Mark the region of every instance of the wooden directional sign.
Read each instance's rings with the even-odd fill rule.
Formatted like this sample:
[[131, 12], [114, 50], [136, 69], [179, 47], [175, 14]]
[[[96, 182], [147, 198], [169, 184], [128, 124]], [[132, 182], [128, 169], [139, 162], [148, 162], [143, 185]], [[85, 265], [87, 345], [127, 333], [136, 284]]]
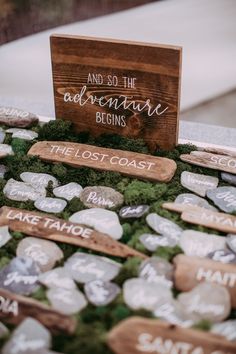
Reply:
[[0, 319], [2, 322], [9, 323], [17, 325], [23, 320], [28, 317], [32, 317], [39, 321], [51, 331], [55, 333], [59, 333], [59, 332], [71, 334], [75, 331], [76, 327], [76, 323], [75, 319], [66, 315], [60, 313], [54, 310], [38, 301], [20, 295], [14, 294], [4, 289], [0, 289]]
[[0, 210], [0, 226], [8, 225], [11, 230], [21, 232], [30, 235], [56, 241], [75, 245], [111, 255], [122, 257], [137, 256], [143, 258], [147, 258], [147, 256], [113, 239], [107, 235], [96, 231], [83, 225], [56, 218], [46, 214], [13, 208], [4, 206]]
[[224, 264], [224, 263], [205, 258], [191, 257], [184, 255], [179, 255], [174, 258], [175, 270], [175, 284], [176, 288], [182, 291], [189, 291], [195, 287], [198, 283], [207, 281], [221, 285], [227, 287], [231, 296], [232, 303], [232, 307], [236, 309], [236, 264]]
[[29, 155], [35, 155], [46, 161], [61, 162], [77, 167], [85, 166], [101, 170], [119, 172], [122, 174], [144, 179], [155, 181], [167, 182], [171, 180], [177, 168], [175, 161], [165, 158], [125, 151], [98, 147], [89, 145], [65, 142], [47, 141], [43, 141], [33, 145], [28, 152]]
[[228, 233], [236, 233], [236, 216], [230, 215], [225, 213], [215, 212], [202, 208], [190, 207], [189, 210], [185, 210], [181, 215], [181, 219], [185, 221], [193, 224], [200, 225], [210, 228]]
[[199, 330], [190, 329], [178, 327], [174, 325], [162, 322], [158, 320], [141, 318], [142, 317], [132, 317], [116, 325], [108, 335], [108, 344], [114, 353], [119, 354], [194, 354], [236, 354], [236, 344], [226, 340], [222, 337], [211, 333], [207, 333]]
[[228, 172], [234, 174], [236, 174], [236, 155], [232, 156], [220, 154], [215, 154], [207, 152], [198, 151], [194, 151], [189, 154], [182, 154], [180, 157], [182, 161], [188, 162], [192, 164], [204, 167], [218, 170]]
[[173, 148], [177, 144], [179, 103], [180, 93], [181, 54], [181, 47], [143, 43], [64, 35], [52, 35], [51, 40], [51, 50], [54, 90], [55, 108], [57, 118], [69, 120], [74, 123], [77, 131], [89, 131], [96, 136], [102, 133], [115, 133], [133, 138], [142, 138], [146, 140], [150, 147], [154, 149], [158, 146], [167, 149]]

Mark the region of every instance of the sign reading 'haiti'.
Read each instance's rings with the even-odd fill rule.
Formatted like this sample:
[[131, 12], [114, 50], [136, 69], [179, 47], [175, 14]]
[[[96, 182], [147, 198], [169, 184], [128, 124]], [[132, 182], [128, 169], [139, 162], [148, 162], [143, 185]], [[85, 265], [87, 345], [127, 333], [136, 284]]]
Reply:
[[142, 43], [84, 37], [61, 35], [52, 35], [51, 40], [51, 49], [56, 118], [69, 120], [73, 122], [77, 131], [89, 131], [95, 136], [105, 133], [115, 133], [132, 138], [143, 138], [153, 150], [158, 147], [168, 149], [173, 148], [177, 142], [181, 60], [181, 48], [179, 47]]

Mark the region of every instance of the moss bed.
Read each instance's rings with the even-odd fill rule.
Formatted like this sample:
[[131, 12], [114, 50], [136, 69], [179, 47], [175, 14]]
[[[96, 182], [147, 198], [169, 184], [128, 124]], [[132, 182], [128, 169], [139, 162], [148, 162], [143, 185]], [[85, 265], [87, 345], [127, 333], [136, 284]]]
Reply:
[[[157, 151], [152, 155], [169, 157], [177, 162], [177, 172], [170, 183], [153, 183], [126, 177], [114, 172], [100, 172], [86, 167], [77, 169], [60, 163], [55, 164], [43, 162], [36, 157], [27, 156], [27, 150], [37, 141], [50, 140], [69, 141], [150, 154], [149, 150], [143, 140], [134, 140], [115, 135], [103, 135], [98, 138], [93, 138], [87, 133], [74, 134], [71, 122], [56, 120], [41, 126], [37, 126], [32, 129], [39, 133], [38, 139], [31, 142], [15, 138], [13, 140], [11, 134], [7, 134], [4, 142], [11, 145], [16, 155], [6, 157], [0, 162], [9, 167], [4, 179], [0, 179], [0, 204], [30, 210], [35, 210], [33, 202], [15, 202], [6, 198], [3, 193], [3, 189], [8, 179], [13, 178], [20, 181], [20, 174], [27, 171], [41, 173], [49, 173], [58, 179], [62, 185], [71, 182], [77, 182], [84, 187], [99, 185], [112, 187], [124, 195], [124, 205], [143, 204], [150, 204], [150, 212], [154, 212], [173, 221], [183, 228], [217, 234], [221, 233], [199, 226], [190, 225], [182, 221], [177, 213], [164, 210], [161, 206], [163, 202], [172, 201], [180, 194], [190, 192], [180, 185], [180, 175], [182, 171], [188, 171], [215, 176], [218, 176], [218, 171], [191, 165], [180, 160], [180, 155], [197, 149], [192, 145], [179, 145], [172, 151]], [[89, 305], [81, 312], [75, 316], [78, 323], [76, 331], [72, 337], [62, 334], [53, 337], [53, 350], [68, 354], [78, 353], [83, 354], [108, 354], [112, 353], [106, 345], [106, 335], [109, 330], [120, 321], [132, 315], [139, 315], [152, 318], [152, 314], [146, 311], [132, 311], [125, 304], [121, 295], [113, 303], [104, 307], [97, 307]], [[120, 219], [123, 229], [123, 236], [120, 241], [144, 253], [151, 255], [139, 241], [139, 237], [143, 232], [153, 232], [147, 225], [144, 216], [139, 219]], [[120, 273], [114, 281], [121, 286], [126, 279], [137, 276], [138, 267], [141, 261], [139, 258], [131, 258], [126, 260], [115, 257], [109, 257], [124, 264]], [[0, 249], [0, 268], [6, 265], [15, 255], [17, 244], [25, 236], [18, 232], [13, 232], [13, 239]], [[78, 198], [74, 198], [68, 204], [64, 211], [56, 216], [67, 220], [72, 213], [86, 208]], [[177, 254], [182, 252], [180, 248], [159, 247], [157, 251], [153, 253], [170, 261]], [[64, 260], [77, 251], [96, 253], [63, 243], [58, 243], [64, 254]], [[41, 287], [37, 292], [31, 295], [31, 297], [48, 304], [45, 294], [45, 288]], [[206, 321], [202, 321], [196, 327], [201, 330], [209, 330], [211, 324]], [[47, 196], [52, 196], [52, 187], [49, 183]], [[236, 318], [236, 311], [232, 312], [230, 318]], [[228, 185], [224, 182], [220, 181], [219, 186]], [[7, 337], [0, 344], [1, 348]], [[179, 293], [174, 288], [174, 294]]]

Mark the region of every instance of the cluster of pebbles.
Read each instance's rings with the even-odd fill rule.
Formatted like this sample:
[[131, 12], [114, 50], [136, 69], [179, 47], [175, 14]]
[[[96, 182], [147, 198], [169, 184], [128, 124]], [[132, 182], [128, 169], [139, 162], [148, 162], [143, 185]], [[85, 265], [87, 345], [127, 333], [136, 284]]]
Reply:
[[[228, 319], [232, 308], [231, 295], [226, 287], [218, 282], [201, 281], [188, 291], [179, 292], [178, 297], [174, 296], [176, 277], [174, 265], [163, 258], [152, 255], [160, 247], [180, 247], [185, 255], [189, 257], [212, 260], [220, 264], [230, 264], [236, 268], [236, 235], [228, 234], [223, 237], [216, 234], [196, 231], [192, 229], [183, 229], [175, 223], [155, 213], [149, 211], [150, 205], [124, 205], [124, 196], [114, 189], [106, 186], [88, 186], [84, 188], [79, 184], [72, 181], [63, 186], [54, 176], [44, 173], [34, 173], [26, 171], [20, 175], [20, 180], [9, 179], [6, 183], [3, 192], [7, 199], [20, 202], [29, 200], [34, 202], [35, 209], [48, 213], [60, 214], [73, 198], [79, 198], [86, 208], [69, 216], [69, 221], [85, 225], [105, 234], [116, 240], [121, 239], [123, 234], [122, 224], [127, 220], [134, 221], [143, 217], [150, 232], [139, 235], [139, 241], [151, 256], [141, 262], [136, 277], [128, 279], [120, 286], [116, 284], [116, 279], [122, 268], [122, 264], [105, 257], [88, 253], [76, 252], [66, 260], [61, 249], [55, 242], [30, 236], [20, 240], [15, 251], [15, 256], [10, 263], [0, 269], [0, 287], [13, 293], [29, 297], [42, 286], [46, 289], [46, 295], [51, 307], [57, 311], [66, 315], [74, 315], [83, 310], [89, 303], [95, 306], [107, 306], [122, 294], [125, 304], [132, 310], [144, 309], [152, 312], [154, 317], [184, 327], [191, 327], [203, 320], [207, 320], [212, 324], [211, 332], [225, 336], [229, 341], [236, 341], [236, 320]], [[180, 182], [187, 192], [176, 196], [174, 204], [201, 208], [215, 212], [236, 213], [236, 175], [222, 172], [220, 178], [184, 171], [181, 175]], [[2, 354], [27, 353], [54, 353], [50, 350], [52, 340], [50, 331], [35, 319], [27, 317], [14, 329], [2, 350]], [[6, 133], [21, 139], [32, 140], [37, 139], [37, 133], [26, 128], [37, 121], [34, 115], [25, 118], [8, 120], [0, 112], [0, 123], [7, 124], [12, 128], [0, 131], [0, 155], [5, 156], [13, 154], [12, 146], [4, 144]], [[0, 226], [0, 247], [4, 247], [13, 238], [7, 226]], [[5, 325], [0, 322], [0, 338], [8, 335], [9, 331]], [[8, 166], [0, 165], [0, 178], [4, 178]], [[47, 196], [47, 188], [50, 183], [53, 188], [54, 197]], [[218, 186], [221, 181], [225, 181], [225, 186]]]

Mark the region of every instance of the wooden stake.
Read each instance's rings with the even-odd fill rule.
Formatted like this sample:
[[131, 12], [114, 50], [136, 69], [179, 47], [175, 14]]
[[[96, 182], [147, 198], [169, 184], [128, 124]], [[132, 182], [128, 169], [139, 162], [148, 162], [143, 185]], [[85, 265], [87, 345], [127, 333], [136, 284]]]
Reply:
[[42, 160], [54, 162], [60, 162], [65, 163], [74, 167], [79, 167], [84, 166], [94, 168], [98, 170], [118, 172], [125, 175], [155, 181], [167, 182], [171, 180], [177, 168], [175, 161], [167, 158], [153, 156], [127, 151], [104, 148], [89, 145], [66, 142], [44, 141], [33, 145], [28, 152], [28, 155], [39, 156]]
[[136, 256], [142, 258], [147, 258], [147, 256], [113, 239], [107, 235], [96, 231], [83, 225], [56, 218], [46, 214], [13, 208], [4, 206], [0, 210], [0, 226], [8, 225], [11, 230], [21, 232], [27, 235], [34, 236], [50, 240], [72, 244], [77, 246], [112, 255], [126, 258], [127, 257]]

